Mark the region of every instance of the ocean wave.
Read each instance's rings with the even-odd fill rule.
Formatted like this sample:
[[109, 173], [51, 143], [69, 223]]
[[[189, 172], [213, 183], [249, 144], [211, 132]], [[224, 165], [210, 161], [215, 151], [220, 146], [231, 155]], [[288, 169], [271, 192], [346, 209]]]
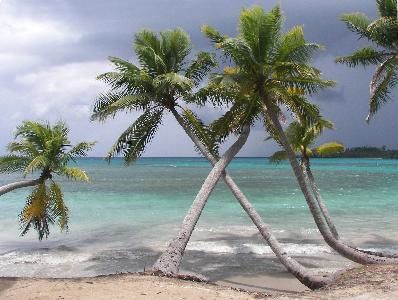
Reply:
[[0, 265], [30, 264], [50, 265], [73, 264], [79, 263], [87, 261], [91, 258], [91, 255], [86, 253], [73, 253], [61, 251], [53, 252], [48, 252], [48, 250], [22, 251], [19, 251], [11, 251], [0, 255]]
[[[209, 252], [207, 253], [244, 254], [270, 255], [273, 254], [271, 247], [260, 244], [245, 243], [240, 245], [231, 245], [221, 241], [217, 242], [211, 241], [195, 241], [188, 244], [187, 250], [196, 251]], [[325, 253], [334, 253], [329, 247], [313, 244], [301, 244], [287, 243], [282, 245], [289, 255], [315, 255]]]

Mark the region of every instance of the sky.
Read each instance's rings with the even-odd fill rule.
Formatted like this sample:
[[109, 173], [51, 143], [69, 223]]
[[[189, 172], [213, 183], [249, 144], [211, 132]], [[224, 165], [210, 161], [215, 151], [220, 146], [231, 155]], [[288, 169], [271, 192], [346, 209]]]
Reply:
[[[396, 133], [398, 103], [393, 101], [381, 109], [369, 125], [365, 122], [368, 106], [368, 88], [374, 67], [351, 69], [334, 63], [335, 56], [348, 54], [360, 46], [367, 44], [348, 31], [339, 18], [342, 13], [360, 11], [372, 17], [377, 17], [375, 0], [294, 0], [264, 1], [210, 0], [51, 0], [0, 0], [0, 155], [5, 153], [7, 143], [12, 140], [16, 126], [24, 120], [48, 120], [52, 122], [62, 120], [69, 124], [72, 142], [85, 140], [98, 142], [90, 156], [104, 156], [118, 136], [137, 117], [137, 113], [120, 114], [116, 119], [101, 123], [89, 121], [92, 108], [97, 95], [106, 90], [105, 86], [94, 78], [98, 75], [112, 69], [107, 60], [108, 56], [115, 56], [134, 61], [132, 42], [134, 34], [144, 28], [160, 31], [181, 26], [190, 34], [195, 50], [214, 50], [200, 31], [200, 26], [206, 23], [231, 36], [235, 35], [240, 10], [256, 4], [268, 9], [280, 2], [286, 17], [285, 30], [295, 25], [304, 25], [306, 40], [324, 45], [327, 49], [315, 57], [314, 64], [321, 69], [325, 77], [337, 81], [337, 86], [313, 97], [312, 101], [319, 105], [324, 116], [335, 123], [336, 130], [326, 132], [318, 143], [337, 139], [348, 147], [370, 145], [398, 149], [398, 139]], [[194, 146], [171, 116], [167, 116], [160, 130], [143, 156], [195, 156]], [[268, 156], [279, 148], [271, 141], [265, 142], [266, 134], [261, 126], [255, 126], [248, 141], [238, 156]], [[208, 107], [196, 110], [198, 114], [208, 122], [221, 112]]]

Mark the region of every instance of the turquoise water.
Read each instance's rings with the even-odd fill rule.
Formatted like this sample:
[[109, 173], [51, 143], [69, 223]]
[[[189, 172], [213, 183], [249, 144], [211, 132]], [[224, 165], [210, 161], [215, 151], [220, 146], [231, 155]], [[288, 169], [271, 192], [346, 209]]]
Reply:
[[[142, 158], [134, 165], [126, 167], [121, 160], [115, 160], [109, 165], [101, 159], [91, 158], [79, 161], [78, 165], [86, 170], [93, 181], [89, 184], [67, 182], [60, 179], [71, 214], [69, 232], [60, 234], [55, 226], [48, 240], [39, 242], [34, 231], [23, 237], [19, 236], [18, 214], [22, 208], [29, 189], [16, 191], [1, 197], [0, 208], [0, 276], [32, 276], [55, 277], [91, 276], [118, 272], [139, 271], [150, 266], [176, 232], [181, 221], [210, 169], [209, 164], [202, 158]], [[323, 196], [342, 236], [348, 241], [365, 248], [389, 249], [397, 250], [398, 216], [398, 160], [352, 159], [313, 159], [312, 166]], [[335, 268], [348, 263], [337, 256], [323, 243], [311, 217], [288, 164], [272, 165], [264, 158], [236, 158], [229, 168], [231, 175], [284, 244], [290, 254], [320, 268]], [[209, 201], [190, 243], [183, 266], [185, 270], [200, 272], [217, 279], [245, 268], [254, 272], [266, 272], [270, 267], [279, 268], [274, 260], [271, 251], [266, 247], [247, 217], [224, 184], [220, 182]], [[13, 175], [1, 175], [0, 184], [11, 182], [17, 178]], [[265, 257], [273, 264], [263, 265], [259, 264]]]

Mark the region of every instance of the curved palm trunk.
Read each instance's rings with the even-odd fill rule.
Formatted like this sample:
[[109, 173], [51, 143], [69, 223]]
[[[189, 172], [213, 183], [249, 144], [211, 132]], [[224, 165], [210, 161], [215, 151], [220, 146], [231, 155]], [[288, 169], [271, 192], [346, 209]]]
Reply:
[[[398, 260], [393, 258], [374, 255], [358, 250], [347, 245], [336, 239], [331, 232], [328, 226], [323, 219], [323, 215], [312, 193], [312, 189], [307, 185], [307, 181], [302, 169], [297, 162], [295, 154], [290, 145], [280, 123], [276, 113], [272, 110], [272, 105], [266, 106], [265, 107], [266, 112], [275, 128], [277, 132], [279, 140], [287, 152], [289, 160], [300, 187], [316, 224], [321, 234], [328, 245], [341, 255], [355, 262], [366, 265], [369, 264], [394, 264], [398, 263]], [[267, 105], [267, 99], [263, 98]]]
[[226, 167], [243, 146], [247, 139], [250, 132], [250, 126], [246, 125], [236, 142], [229, 148], [215, 165], [207, 177], [195, 199], [183, 221], [181, 228], [179, 232], [169, 245], [166, 250], [155, 263], [152, 270], [168, 275], [172, 275], [178, 273], [178, 272], [186, 246], [199, 219], [205, 205]]
[[[331, 232], [336, 239], [340, 238], [337, 230], [327, 208], [325, 203], [320, 194], [319, 189], [316, 183], [315, 179], [313, 175], [310, 167], [309, 160], [303, 160], [304, 165], [303, 168], [304, 174], [308, 179], [312, 189], [314, 193], [315, 198], [317, 201], [320, 209]], [[355, 250], [372, 255], [377, 256], [391, 258], [398, 258], [398, 255], [379, 252], [370, 251], [359, 249]], [[350, 247], [356, 249], [352, 246], [351, 245]]]
[[[241, 190], [225, 170], [222, 176], [225, 182], [232, 192], [235, 197], [258, 229], [260, 233], [280, 261], [290, 273], [294, 275], [301, 283], [312, 289], [316, 289], [326, 285], [332, 281], [333, 277], [322, 277], [311, 274], [308, 270], [294, 259], [289, 256], [276, 238], [272, 233], [271, 228], [267, 225]], [[197, 137], [185, 123], [177, 111], [173, 110], [172, 112], [177, 121], [205, 157], [213, 166], [217, 163], [217, 159], [213, 156]]]
[[27, 180], [21, 181], [4, 185], [0, 187], [0, 196], [9, 192], [13, 191], [13, 190], [26, 187], [35, 186], [43, 182], [43, 179], [41, 178], [37, 178], [39, 179]]
[[325, 203], [320, 194], [319, 189], [316, 183], [310, 167], [310, 163], [308, 158], [303, 158], [303, 170], [304, 174], [308, 179], [310, 185], [313, 191], [315, 198], [322, 213], [329, 228], [335, 239], [339, 239], [339, 235], [337, 230], [333, 222]]

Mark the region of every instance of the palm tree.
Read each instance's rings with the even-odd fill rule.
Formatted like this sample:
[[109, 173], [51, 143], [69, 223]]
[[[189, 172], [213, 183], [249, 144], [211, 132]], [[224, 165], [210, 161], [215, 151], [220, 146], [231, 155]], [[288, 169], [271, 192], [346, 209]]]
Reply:
[[224, 98], [237, 98], [235, 94], [227, 90], [213, 86], [203, 89], [193, 97], [190, 90], [197, 86], [215, 64], [213, 57], [206, 53], [200, 52], [192, 63], [186, 66], [185, 62], [190, 50], [189, 39], [181, 29], [161, 33], [159, 38], [155, 33], [145, 30], [135, 35], [135, 51], [139, 61], [140, 67], [118, 58], [110, 58], [116, 68], [116, 72], [108, 72], [98, 77], [110, 86], [110, 92], [100, 95], [94, 106], [93, 120], [103, 121], [121, 111], [143, 110], [144, 112], [119, 138], [108, 154], [109, 158], [117, 154], [123, 154], [126, 163], [132, 162], [140, 156], [153, 137], [166, 112], [170, 111], [201, 153], [216, 167], [205, 182], [207, 188], [200, 191], [186, 217], [177, 236], [170, 244], [154, 265], [153, 269], [163, 274], [172, 275], [178, 272], [184, 250], [207, 199], [220, 174], [242, 206], [256, 225], [262, 235], [283, 260], [288, 263], [288, 269], [309, 286], [315, 288], [324, 285], [325, 280], [319, 281], [315, 280], [313, 275], [303, 271], [302, 266], [289, 257], [277, 241], [269, 228], [263, 221], [245, 196], [224, 168], [238, 147], [242, 145], [248, 132], [247, 126], [242, 126], [236, 131], [244, 135], [235, 144], [219, 162], [217, 145], [214, 140], [208, 127], [203, 124], [192, 111], [182, 108], [178, 101], [183, 100], [200, 104], [210, 100], [215, 104], [220, 104]]
[[[82, 142], [73, 147], [70, 144], [68, 137], [69, 130], [64, 123], [59, 122], [52, 126], [48, 123], [43, 123], [31, 121], [25, 121], [16, 129], [15, 140], [8, 145], [9, 154], [0, 158], [0, 173], [6, 173], [23, 172], [24, 177], [30, 174], [39, 172], [39, 178], [12, 183], [0, 187], [0, 195], [4, 194], [16, 189], [25, 187], [34, 186], [32, 193], [28, 196], [26, 204], [20, 215], [20, 221], [23, 228], [22, 235], [26, 234], [32, 225], [36, 231], [37, 230], [40, 240], [49, 235], [49, 225], [57, 222], [61, 230], [66, 230], [69, 216], [68, 209], [64, 202], [63, 194], [60, 187], [53, 179], [53, 175], [64, 176], [71, 180], [89, 181], [87, 174], [82, 170], [76, 167], [71, 167], [67, 165], [71, 160], [75, 162], [77, 157], [86, 157], [86, 152], [91, 149], [94, 143]], [[49, 187], [45, 182], [50, 181]]]
[[[224, 55], [233, 61], [236, 71], [231, 74], [224, 74], [224, 80], [237, 82], [254, 95], [253, 101], [262, 101], [255, 106], [261, 106], [264, 116], [265, 124], [268, 130], [272, 132], [272, 136], [277, 136], [279, 142], [288, 154], [289, 161], [317, 226], [328, 245], [345, 257], [359, 263], [365, 264], [384, 263], [393, 263], [397, 260], [363, 252], [346, 245], [334, 237], [326, 223], [311, 189], [307, 183], [306, 177], [286, 136], [279, 120], [281, 113], [281, 105], [287, 106], [290, 111], [305, 116], [302, 112], [303, 108], [309, 106], [300, 94], [306, 94], [310, 95], [322, 88], [332, 86], [333, 82], [322, 79], [320, 71], [308, 64], [315, 49], [319, 49], [318, 45], [305, 43], [302, 27], [295, 27], [286, 34], [282, 34], [282, 15], [278, 5], [268, 14], [260, 7], [244, 10], [241, 14], [238, 30], [238, 36], [233, 38], [223, 35], [213, 28], [205, 25], [203, 29], [210, 40], [214, 43], [216, 48], [224, 52]], [[230, 116], [226, 120], [237, 119]], [[314, 121], [307, 120], [310, 126]], [[289, 94], [298, 94], [290, 98]], [[238, 108], [235, 113], [240, 113]]]
[[[116, 72], [108, 72], [98, 77], [109, 85], [111, 90], [107, 93], [100, 95], [94, 106], [93, 120], [98, 120], [102, 121], [109, 117], [114, 117], [118, 111], [129, 110], [144, 110], [143, 114], [120, 136], [108, 154], [108, 159], [118, 154], [123, 154], [124, 160], [128, 164], [136, 160], [143, 152], [156, 133], [167, 111], [171, 112], [181, 124], [186, 125], [189, 119], [193, 118], [199, 122], [196, 130], [207, 130], [206, 134], [201, 135], [202, 141], [195, 136], [196, 140], [201, 142], [201, 148], [218, 158], [218, 150], [208, 131], [192, 112], [186, 110], [183, 116], [176, 111], [180, 106], [178, 101], [185, 98], [193, 99], [190, 95], [193, 88], [197, 87], [208, 72], [216, 64], [213, 56], [205, 52], [200, 52], [188, 66], [187, 58], [191, 51], [189, 36], [181, 29], [160, 32], [160, 37], [150, 30], [143, 30], [135, 35], [135, 52], [138, 58], [140, 67], [115, 57], [109, 58], [116, 68]], [[244, 144], [249, 134], [249, 127], [244, 125], [237, 140], [214, 165], [186, 216], [177, 237], [171, 243], [154, 268], [166, 274], [173, 274], [177, 273], [186, 245], [206, 202], [225, 168], [231, 160]], [[189, 132], [193, 135], [193, 129], [189, 127]]]
[[[329, 228], [336, 239], [339, 238], [338, 232], [334, 224], [326, 206], [321, 196], [310, 166], [310, 157], [315, 154], [318, 156], [322, 156], [334, 154], [344, 151], [344, 145], [338, 142], [329, 142], [322, 144], [315, 148], [311, 148], [315, 142], [315, 141], [322, 133], [324, 129], [332, 129], [334, 128], [332, 123], [325, 119], [321, 118], [317, 123], [310, 127], [309, 128], [305, 122], [294, 121], [289, 125], [285, 132], [290, 144], [295, 152], [299, 153], [302, 167], [305, 175], [307, 176], [315, 197]], [[288, 159], [287, 152], [282, 150], [274, 153], [269, 160], [272, 163], [278, 163], [282, 160]]]
[[381, 106], [391, 100], [391, 92], [398, 84], [398, 19], [397, 0], [376, 0], [378, 10], [380, 17], [375, 20], [372, 20], [362, 13], [344, 14], [341, 19], [345, 22], [349, 30], [355, 33], [361, 38], [365, 38], [372, 43], [375, 47], [370, 46], [362, 48], [356, 51], [352, 55], [337, 58], [336, 62], [345, 64], [350, 67], [377, 65], [376, 70], [370, 83], [370, 88], [369, 111], [367, 118], [367, 123], [377, 113]]

